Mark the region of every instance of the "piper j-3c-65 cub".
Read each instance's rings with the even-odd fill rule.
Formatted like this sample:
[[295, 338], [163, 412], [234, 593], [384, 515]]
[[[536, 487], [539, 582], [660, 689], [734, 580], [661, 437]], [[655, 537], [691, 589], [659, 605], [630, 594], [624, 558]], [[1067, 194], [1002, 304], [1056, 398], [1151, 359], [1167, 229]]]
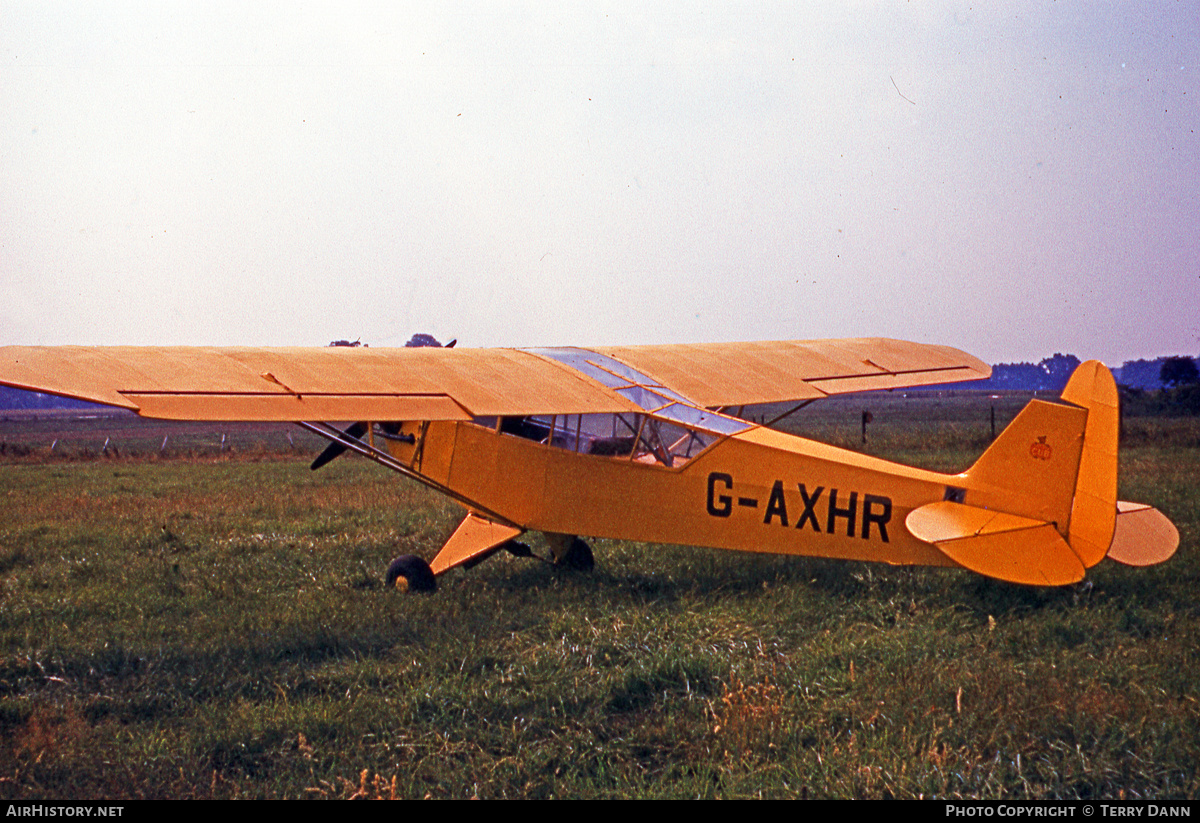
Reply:
[[[1095, 360], [1078, 366], [1057, 404], [1033, 399], [968, 471], [951, 476], [899, 465], [787, 434], [725, 413], [744, 405], [789, 402], [797, 407], [828, 395], [986, 378], [990, 367], [952, 348], [881, 339], [595, 348], [488, 349], [438, 348], [151, 348], [11, 347], [0, 349], [0, 380], [2, 384], [128, 408], [148, 418], [220, 421], [292, 421], [333, 441], [312, 468], [349, 449], [452, 497], [467, 509], [465, 518], [431, 562], [409, 555], [392, 561], [386, 582], [412, 590], [433, 590], [439, 576], [458, 566], [470, 566], [501, 550], [530, 554], [516, 538], [529, 529], [546, 533], [555, 563], [590, 569], [593, 555], [581, 536], [904, 564], [963, 567], [1000, 580], [1037, 585], [1070, 585], [1107, 556], [1135, 567], [1163, 562], [1175, 552], [1179, 533], [1166, 517], [1150, 506], [1117, 501], [1118, 395], [1110, 372]], [[348, 421], [357, 421], [343, 431], [324, 421]]]

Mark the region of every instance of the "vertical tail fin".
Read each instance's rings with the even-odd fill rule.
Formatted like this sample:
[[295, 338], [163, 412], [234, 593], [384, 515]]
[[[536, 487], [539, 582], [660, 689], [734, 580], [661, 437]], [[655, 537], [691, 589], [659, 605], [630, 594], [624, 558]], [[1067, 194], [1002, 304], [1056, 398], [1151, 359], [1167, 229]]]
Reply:
[[966, 473], [963, 493], [914, 510], [905, 521], [913, 535], [932, 543], [962, 565], [990, 576], [1021, 583], [1060, 585], [1081, 580], [1086, 570], [1104, 558], [1112, 541], [1117, 515], [1116, 486], [1117, 396], [1113, 377], [1102, 364], [1093, 360], [1078, 367], [1061, 395], [1071, 405], [1032, 400]]
[[1111, 543], [1117, 518], [1117, 480], [1118, 394], [1110, 371], [1099, 361], [1087, 361], [1076, 368], [1060, 397], [1072, 406], [1032, 400], [969, 471], [968, 502], [1053, 524], [1086, 569], [1103, 560]]
[[906, 526], [914, 536], [932, 544], [960, 565], [994, 578], [1031, 585], [1066, 585], [1082, 579], [1087, 570], [1068, 540], [1073, 501], [1085, 440], [1088, 412], [1081, 408], [1032, 400], [966, 473], [962, 491], [949, 490], [945, 500], [919, 507], [906, 517]]
[[1088, 413], [1083, 409], [1033, 399], [1002, 432], [987, 450], [967, 472], [967, 491], [963, 503], [1051, 523], [1064, 538], [1068, 537], [1073, 503], [1084, 444]]

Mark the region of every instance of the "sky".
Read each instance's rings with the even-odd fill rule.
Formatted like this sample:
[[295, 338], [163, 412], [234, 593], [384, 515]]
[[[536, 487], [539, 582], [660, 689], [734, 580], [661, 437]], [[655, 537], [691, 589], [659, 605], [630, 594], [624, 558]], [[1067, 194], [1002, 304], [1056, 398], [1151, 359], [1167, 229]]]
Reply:
[[341, 338], [394, 347], [420, 331], [467, 346], [601, 345], [883, 336], [956, 346], [991, 362], [1036, 361], [1059, 351], [1110, 363], [1200, 351], [1200, 21], [1194, 2], [1006, 2], [480, 3], [0, 2], [0, 345], [323, 345]]

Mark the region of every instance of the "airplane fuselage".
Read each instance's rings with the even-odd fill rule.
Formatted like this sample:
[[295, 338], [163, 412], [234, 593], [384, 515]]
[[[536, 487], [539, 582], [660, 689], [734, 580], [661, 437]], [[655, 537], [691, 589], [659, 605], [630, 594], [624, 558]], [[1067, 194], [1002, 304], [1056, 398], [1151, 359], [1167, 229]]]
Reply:
[[905, 517], [915, 508], [942, 499], [962, 482], [960, 478], [903, 466], [757, 426], [720, 440], [695, 456], [666, 466], [650, 457], [608, 456], [581, 453], [471, 422], [428, 423], [414, 444], [389, 442], [390, 453], [435, 483], [446, 486], [487, 513], [527, 530], [654, 543], [667, 543], [780, 554], [825, 556], [900, 564], [957, 565], [933, 547], [912, 537], [904, 526]]

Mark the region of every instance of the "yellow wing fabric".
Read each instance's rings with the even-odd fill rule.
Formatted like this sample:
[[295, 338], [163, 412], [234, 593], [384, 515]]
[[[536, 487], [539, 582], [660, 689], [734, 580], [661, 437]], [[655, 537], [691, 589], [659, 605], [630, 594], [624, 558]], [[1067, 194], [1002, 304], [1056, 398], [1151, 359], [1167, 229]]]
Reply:
[[414, 348], [394, 349], [343, 348], [0, 347], [0, 384], [124, 407], [147, 417], [165, 419], [283, 421], [332, 420], [455, 420], [481, 416], [632, 411], [636, 407], [620, 396], [555, 363], [518, 350]]
[[596, 349], [643, 372], [704, 407], [711, 408], [814, 399], [836, 394], [917, 386], [988, 378], [992, 368], [980, 360], [954, 348], [879, 338], [862, 339], [671, 345]]
[[[287, 421], [334, 420], [465, 420], [473, 416], [608, 413], [642, 410], [614, 389], [559, 361], [532, 351], [493, 349], [71, 347], [0, 347], [0, 384], [124, 407], [159, 419]], [[979, 360], [951, 348], [879, 339], [696, 344], [592, 349], [624, 363], [704, 408], [820, 398], [832, 394], [986, 378], [991, 370]]]

